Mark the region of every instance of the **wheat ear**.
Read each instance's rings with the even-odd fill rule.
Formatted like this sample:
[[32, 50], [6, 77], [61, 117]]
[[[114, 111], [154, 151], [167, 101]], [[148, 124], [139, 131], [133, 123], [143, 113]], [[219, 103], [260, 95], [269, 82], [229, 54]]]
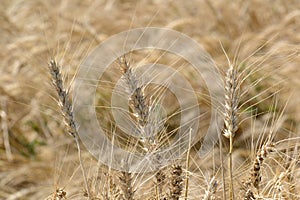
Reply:
[[180, 197], [182, 193], [183, 187], [183, 178], [182, 173], [183, 171], [181, 165], [172, 165], [171, 170], [171, 176], [169, 180], [170, 181], [169, 190], [170, 194], [169, 195], [169, 199], [172, 200], [179, 200]]
[[69, 98], [69, 91], [65, 89], [59, 65], [58, 65], [54, 59], [51, 59], [49, 63], [49, 68], [52, 80], [52, 83], [58, 95], [59, 100], [58, 103], [64, 118], [64, 121], [66, 125], [68, 133], [73, 137], [76, 143], [80, 165], [82, 172], [86, 189], [88, 195], [89, 200], [91, 197], [85, 170], [83, 165], [80, 146], [79, 141], [77, 129], [77, 126], [74, 119], [73, 110], [72, 104]]
[[249, 179], [244, 183], [244, 191], [245, 189], [244, 198], [246, 200], [254, 200], [258, 198], [259, 194], [259, 186], [262, 179], [261, 170], [263, 163], [269, 154], [275, 150], [275, 144], [271, 142], [266, 142], [257, 153], [251, 169], [250, 175], [251, 175]]
[[260, 151], [258, 152], [254, 161], [251, 173], [251, 182], [252, 184], [257, 190], [259, 193], [259, 185], [261, 181], [262, 178], [261, 173], [261, 168], [265, 159], [266, 159], [269, 154], [269, 153], [273, 152], [275, 147], [274, 143], [268, 142], [267, 143], [263, 145]]
[[161, 196], [163, 192], [163, 184], [164, 186], [166, 176], [163, 169], [158, 169], [155, 174], [156, 182], [156, 193], [157, 199], [161, 199]]
[[235, 133], [238, 129], [238, 108], [240, 93], [240, 87], [238, 75], [236, 67], [234, 65], [230, 65], [229, 69], [227, 70], [225, 82], [225, 121], [224, 119], [225, 125], [224, 136], [229, 139], [230, 144], [229, 149], [229, 164], [230, 186], [230, 200], [234, 200], [233, 176], [232, 156], [233, 144], [233, 139], [235, 135]]
[[130, 64], [126, 59], [124, 55], [123, 57], [120, 58], [119, 62], [121, 71], [123, 75], [129, 90], [129, 93], [132, 94], [131, 99], [130, 97], [130, 102], [133, 108], [135, 116], [136, 116], [138, 120], [138, 124], [141, 126], [145, 126], [147, 123], [149, 115], [149, 107], [146, 103], [146, 98], [143, 91], [143, 88], [139, 86], [138, 81], [138, 80], [132, 70]]

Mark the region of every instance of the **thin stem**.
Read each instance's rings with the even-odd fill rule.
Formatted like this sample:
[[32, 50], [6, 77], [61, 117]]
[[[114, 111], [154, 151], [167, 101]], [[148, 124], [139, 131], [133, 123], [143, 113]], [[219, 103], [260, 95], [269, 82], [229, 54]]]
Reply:
[[88, 199], [91, 199], [91, 195], [90, 188], [89, 188], [86, 174], [83, 163], [81, 152], [80, 144], [78, 139], [76, 136], [75, 140], [77, 148], [79, 161], [80, 162], [80, 166], [82, 173], [84, 181], [85, 186], [87, 191], [88, 197]]
[[225, 177], [224, 162], [222, 149], [223, 149], [222, 145], [223, 147], [222, 143], [221, 136], [219, 133], [219, 145], [220, 151], [221, 167], [222, 177], [223, 193], [223, 200], [226, 200], [226, 189], [225, 191], [226, 185]]
[[230, 188], [229, 192], [230, 196], [230, 200], [233, 200], [234, 198], [234, 194], [233, 190], [234, 192], [233, 179], [233, 170], [232, 157], [233, 143], [233, 139], [232, 135], [229, 139], [230, 143], [229, 152], [229, 166], [230, 182]]
[[183, 199], [187, 200], [188, 199], [188, 195], [189, 179], [189, 173], [188, 169], [189, 170], [190, 161], [190, 157], [191, 141], [191, 133], [192, 129], [191, 128], [189, 135], [189, 145], [187, 153], [186, 169], [186, 175], [185, 190], [185, 198]]

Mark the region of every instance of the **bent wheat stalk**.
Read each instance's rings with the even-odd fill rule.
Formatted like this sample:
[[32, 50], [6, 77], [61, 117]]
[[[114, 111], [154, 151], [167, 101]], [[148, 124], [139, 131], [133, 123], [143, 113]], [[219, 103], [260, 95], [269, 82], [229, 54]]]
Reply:
[[58, 95], [59, 100], [58, 101], [59, 106], [63, 115], [65, 124], [67, 128], [68, 133], [73, 137], [76, 143], [80, 165], [82, 172], [86, 189], [88, 195], [89, 200], [91, 197], [85, 170], [83, 165], [80, 146], [79, 141], [77, 129], [77, 126], [74, 119], [73, 110], [72, 104], [69, 98], [69, 91], [65, 89], [59, 65], [58, 65], [54, 59], [51, 59], [49, 63], [49, 68], [52, 80], [52, 83]]

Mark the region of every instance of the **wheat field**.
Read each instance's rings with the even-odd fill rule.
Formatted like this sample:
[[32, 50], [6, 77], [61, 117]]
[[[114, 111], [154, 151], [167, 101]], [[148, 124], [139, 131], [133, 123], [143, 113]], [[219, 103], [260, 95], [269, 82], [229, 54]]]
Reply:
[[[0, 57], [0, 199], [15, 200], [62, 200], [67, 199], [114, 200], [153, 199], [158, 200], [200, 199], [207, 200], [228, 199], [233, 200], [276, 199], [293, 200], [300, 199], [300, 165], [299, 161], [300, 127], [300, 55], [300, 2], [296, 0], [251, 0], [247, 1], [239, 0], [97, 0], [48, 0], [2, 0], [0, 7], [0, 42], [2, 47]], [[97, 119], [106, 137], [127, 151], [137, 155], [154, 155], [155, 161], [153, 169], [148, 170], [146, 160], [130, 171], [131, 158], [116, 157], [123, 163], [111, 166], [99, 161], [100, 157], [107, 160], [112, 159], [113, 150], [99, 155], [90, 151], [90, 147], [85, 145], [79, 132], [85, 128], [78, 121], [76, 106], [80, 98], [86, 99], [84, 91], [76, 91], [75, 83], [80, 73], [80, 68], [94, 49], [114, 35], [131, 29], [155, 27], [178, 31], [200, 44], [211, 57], [221, 77], [221, 82], [199, 76], [189, 61], [158, 49], [137, 50], [116, 58], [99, 80], [91, 80], [96, 91], [93, 100]], [[168, 87], [172, 86], [146, 83], [148, 79], [162, 76], [162, 81], [167, 79], [160, 70], [141, 74], [138, 67], [146, 63], [166, 65], [181, 74], [181, 78], [188, 81], [193, 92], [189, 93], [182, 88], [178, 90], [182, 98], [193, 94], [200, 114], [196, 116], [190, 115], [195, 108], [180, 109], [181, 103], [189, 103], [188, 98], [181, 101]], [[127, 102], [129, 126], [119, 127], [111, 104], [115, 98], [127, 97]], [[214, 101], [214, 96], [208, 90], [215, 83], [225, 92], [220, 101]], [[215, 108], [221, 120], [218, 127], [212, 130], [213, 135], [207, 136], [214, 114], [211, 108]], [[180, 151], [161, 154], [169, 145], [175, 145]], [[183, 136], [177, 134], [180, 128], [188, 130]], [[110, 57], [111, 52], [104, 52], [100, 59]], [[194, 131], [192, 122], [197, 122], [200, 126]], [[174, 86], [181, 86], [181, 81], [175, 79]], [[193, 140], [188, 136], [193, 130], [195, 134]], [[213, 144], [206, 141], [208, 137], [213, 137]], [[193, 50], [186, 47], [182, 51], [188, 53]], [[198, 153], [207, 146], [205, 154]], [[183, 126], [180, 120], [187, 121]], [[96, 142], [102, 139], [93, 138]]]

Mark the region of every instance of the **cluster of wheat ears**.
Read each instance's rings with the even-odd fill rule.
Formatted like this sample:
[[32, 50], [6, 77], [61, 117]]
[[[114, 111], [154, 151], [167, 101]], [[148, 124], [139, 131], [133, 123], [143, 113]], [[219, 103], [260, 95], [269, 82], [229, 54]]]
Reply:
[[[17, 200], [45, 199], [50, 200], [82, 199], [99, 200], [181, 200], [204, 199], [253, 200], [257, 199], [300, 200], [299, 126], [300, 120], [299, 80], [300, 8], [299, 0], [250, 1], [210, 0], [178, 0], [174, 1], [158, 0], [76, 0], [72, 1], [12, 0], [2, 0], [0, 7], [0, 43], [3, 48], [0, 56], [0, 199]], [[170, 28], [185, 34], [199, 43], [211, 56], [222, 79], [221, 87], [224, 91], [223, 100], [215, 105], [203, 77], [199, 76], [187, 61], [160, 50], [149, 50], [133, 51], [118, 57], [98, 81], [94, 99], [97, 118], [106, 138], [127, 152], [142, 155], [155, 155], [155, 167], [151, 170], [135, 167], [131, 172], [131, 158], [124, 158], [121, 171], [101, 162], [90, 153], [81, 138], [80, 125], [74, 112], [74, 85], [80, 64], [94, 48], [113, 35], [132, 28], [151, 27]], [[155, 63], [166, 65], [179, 72], [190, 84], [195, 94], [200, 113], [192, 119], [199, 123], [199, 127], [192, 139], [184, 136], [184, 141], [179, 138], [180, 118], [185, 117], [175, 96], [165, 85], [148, 84], [140, 75], [139, 67], [145, 63]], [[119, 127], [114, 119], [111, 102], [113, 92], [119, 92], [125, 97], [128, 109], [124, 111], [132, 127]], [[215, 108], [222, 119], [211, 143], [207, 142], [205, 134], [213, 117], [211, 108]], [[187, 145], [180, 155], [170, 153], [170, 158], [160, 157], [157, 153], [175, 144], [179, 149], [182, 141]], [[113, 90], [119, 80], [124, 91]], [[107, 161], [114, 152], [110, 151], [102, 155]], [[199, 153], [201, 149], [206, 149], [204, 154]], [[127, 128], [135, 133], [126, 133]]]
[[[289, 153], [289, 149], [281, 151], [275, 146], [283, 141], [274, 142], [275, 133], [271, 130], [266, 138], [262, 140], [255, 153], [248, 170], [248, 177], [244, 177], [237, 185], [235, 182], [233, 165], [234, 137], [239, 128], [240, 120], [240, 100], [241, 86], [245, 78], [239, 73], [237, 65], [229, 64], [229, 67], [224, 78], [225, 98], [223, 113], [224, 117], [223, 139], [228, 139], [229, 146], [227, 155], [225, 159], [221, 161], [220, 169], [208, 179], [207, 187], [201, 194], [201, 192], [194, 198], [201, 199], [238, 199], [297, 199], [295, 173], [298, 164], [297, 146], [294, 147], [293, 155]], [[78, 128], [74, 120], [72, 104], [69, 95], [69, 91], [65, 88], [59, 66], [55, 60], [50, 60], [49, 67], [53, 85], [58, 95], [58, 100], [64, 119], [68, 133], [73, 137], [76, 143], [84, 182], [85, 191], [84, 196], [89, 199], [123, 199], [130, 200], [142, 198], [143, 195], [137, 194], [138, 188], [134, 184], [134, 180], [139, 176], [144, 177], [145, 174], [134, 174], [128, 171], [106, 172], [102, 172], [109, 173], [107, 187], [95, 187], [96, 183], [87, 177], [81, 155], [79, 139]], [[175, 162], [155, 170], [147, 181], [151, 182], [153, 188], [152, 193], [145, 195], [152, 199], [163, 199], [167, 200], [190, 199], [189, 192], [189, 179], [192, 174], [189, 169], [190, 165], [190, 154], [191, 148], [187, 150], [185, 160], [185, 164], [181, 161]], [[144, 92], [144, 86], [140, 86], [138, 78], [124, 55], [118, 60], [119, 67], [131, 96], [128, 102], [132, 112], [138, 125], [141, 136], [137, 142], [141, 145], [143, 151], [146, 153], [157, 151], [160, 145], [162, 139], [166, 140], [167, 134], [160, 137], [143, 137], [144, 128], [148, 122], [151, 111], [151, 107]], [[284, 169], [275, 177], [270, 178], [262, 169], [265, 168], [264, 163], [270, 157], [279, 163], [286, 160], [283, 166]], [[58, 187], [56, 191], [53, 195], [52, 199], [66, 199], [66, 191]], [[224, 167], [224, 160], [228, 160], [228, 166]], [[117, 180], [111, 176], [112, 172], [117, 178]], [[193, 185], [193, 190], [196, 190], [197, 186]], [[220, 146], [222, 142], [220, 138]], [[100, 175], [104, 178], [104, 174]], [[235, 189], [237, 186], [239, 190]]]

